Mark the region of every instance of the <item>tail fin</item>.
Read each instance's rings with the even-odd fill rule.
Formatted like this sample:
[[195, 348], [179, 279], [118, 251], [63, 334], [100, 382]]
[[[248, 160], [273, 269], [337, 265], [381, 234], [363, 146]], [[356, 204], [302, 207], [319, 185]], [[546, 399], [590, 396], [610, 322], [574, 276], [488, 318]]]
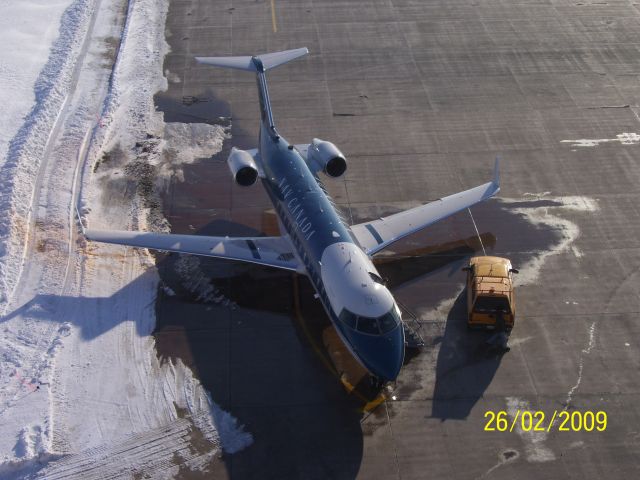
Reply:
[[283, 51], [264, 54], [256, 56], [220, 57], [196, 57], [196, 60], [200, 63], [209, 65], [255, 72], [264, 72], [270, 69], [289, 62], [308, 53], [308, 48], [301, 48], [297, 49]]
[[263, 128], [272, 139], [277, 142], [280, 137], [275, 129], [266, 80], [265, 72], [270, 69], [289, 62], [308, 53], [308, 48], [297, 49], [264, 54], [256, 56], [220, 57], [195, 57], [199, 63], [227, 68], [251, 71], [256, 73], [260, 104], [260, 109]]

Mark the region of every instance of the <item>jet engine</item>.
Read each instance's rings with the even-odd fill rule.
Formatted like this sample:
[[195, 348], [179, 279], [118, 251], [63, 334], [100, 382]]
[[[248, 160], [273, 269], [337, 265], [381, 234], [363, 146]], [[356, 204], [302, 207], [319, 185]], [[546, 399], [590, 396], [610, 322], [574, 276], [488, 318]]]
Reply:
[[314, 138], [307, 151], [307, 157], [310, 162], [318, 165], [328, 176], [336, 178], [344, 174], [347, 168], [347, 163], [343, 154], [333, 143], [315, 138]]
[[233, 147], [227, 161], [230, 170], [233, 176], [235, 181], [238, 185], [247, 187], [252, 185], [257, 181], [258, 175], [258, 170], [253, 157], [249, 152]]

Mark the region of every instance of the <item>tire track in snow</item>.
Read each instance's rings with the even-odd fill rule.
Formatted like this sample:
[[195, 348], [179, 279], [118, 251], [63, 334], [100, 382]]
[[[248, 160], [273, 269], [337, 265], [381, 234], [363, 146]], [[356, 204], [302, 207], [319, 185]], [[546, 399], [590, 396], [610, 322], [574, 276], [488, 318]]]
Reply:
[[[22, 257], [12, 299], [5, 307], [13, 307], [12, 320], [6, 323], [2, 347], [11, 347], [12, 355], [3, 358], [3, 370], [15, 362], [16, 371], [32, 381], [45, 386], [25, 400], [23, 383], [11, 382], [2, 387], [0, 417], [5, 425], [5, 439], [10, 442], [12, 423], [36, 421], [41, 425], [37, 451], [24, 455], [15, 455], [26, 465], [31, 457], [42, 458], [43, 452], [50, 451], [54, 419], [53, 398], [55, 386], [51, 378], [55, 354], [71, 327], [64, 320], [58, 299], [66, 295], [73, 296], [77, 258], [75, 208], [79, 186], [81, 166], [85, 163], [90, 139], [96, 128], [94, 110], [99, 112], [106, 95], [110, 68], [107, 64], [99, 70], [89, 63], [97, 53], [104, 56], [99, 30], [106, 28], [96, 20], [109, 15], [115, 3], [102, 0], [77, 0], [71, 4], [61, 23], [61, 35], [51, 56], [63, 52], [67, 57], [62, 64], [54, 66], [44, 83], [49, 82], [52, 98], [44, 98], [45, 105], [35, 105], [31, 119], [25, 125], [38, 130], [37, 134], [24, 133], [21, 146], [16, 145], [15, 154], [30, 158], [38, 153], [27, 144], [40, 138], [44, 120], [40, 117], [52, 109], [59, 96], [63, 97], [39, 161], [32, 164], [36, 176], [20, 180], [31, 181], [33, 189], [28, 207], [28, 218], [23, 233]], [[28, 330], [30, 343], [15, 346], [15, 334]], [[18, 188], [16, 195], [8, 200], [19, 202], [24, 192]], [[54, 78], [62, 78], [62, 85], [55, 85]], [[8, 451], [3, 444], [2, 452], [7, 460]], [[50, 58], [47, 68], [56, 62]], [[115, 22], [113, 29], [123, 28]], [[23, 174], [27, 173], [14, 165]]]
[[166, 425], [144, 433], [131, 436], [119, 443], [103, 445], [54, 461], [32, 478], [45, 478], [49, 480], [60, 480], [74, 478], [81, 478], [85, 480], [131, 478], [137, 475], [143, 478], [163, 476], [171, 477], [183, 466], [199, 469], [208, 464], [221, 451], [215, 427], [207, 420], [211, 413], [207, 411], [202, 411], [190, 416], [184, 416]]

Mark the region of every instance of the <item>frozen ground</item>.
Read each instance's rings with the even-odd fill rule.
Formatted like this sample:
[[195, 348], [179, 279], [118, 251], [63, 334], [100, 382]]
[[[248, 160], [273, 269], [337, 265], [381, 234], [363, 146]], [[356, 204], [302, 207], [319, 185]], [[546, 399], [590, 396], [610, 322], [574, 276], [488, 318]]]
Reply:
[[[2, 78], [2, 89], [0, 89], [0, 101], [3, 106], [3, 113], [0, 117], [0, 168], [7, 160], [10, 144], [14, 147], [11, 155], [15, 154], [18, 139], [14, 138], [23, 124], [20, 120], [28, 120], [28, 115], [34, 108], [37, 98], [41, 101], [46, 76], [53, 72], [55, 59], [51, 58], [50, 71], [43, 72], [43, 68], [49, 61], [52, 45], [58, 36], [61, 19], [66, 9], [72, 4], [72, 0], [37, 0], [16, 2], [11, 0], [1, 0], [0, 5], [0, 41], [2, 45], [2, 54], [0, 58], [0, 74]], [[73, 31], [66, 18], [68, 32]]]
[[[234, 453], [253, 441], [231, 416], [219, 409], [184, 365], [158, 362], [151, 335], [158, 278], [151, 258], [132, 249], [86, 244], [76, 230], [75, 207], [79, 205], [84, 220], [94, 228], [125, 228], [166, 229], [166, 221], [159, 216], [152, 196], [139, 194], [144, 180], [159, 184], [157, 177], [168, 171], [175, 173], [175, 163], [192, 159], [174, 150], [186, 146], [164, 142], [164, 119], [154, 111], [152, 95], [166, 84], [160, 69], [167, 47], [164, 41], [165, 1], [80, 0], [61, 2], [1, 2], [4, 44], [0, 58], [0, 76], [12, 89], [2, 93], [6, 108], [0, 118], [2, 130], [0, 176], [0, 265], [2, 269], [0, 351], [0, 477], [88, 478], [130, 476], [135, 473], [171, 478], [179, 464], [199, 470], [223, 450]], [[210, 155], [221, 147], [224, 131], [216, 126], [191, 129], [193, 155]], [[23, 69], [19, 66], [21, 56], [29, 65]], [[180, 132], [180, 127], [170, 126], [169, 131]], [[150, 178], [140, 172], [153, 172]]]

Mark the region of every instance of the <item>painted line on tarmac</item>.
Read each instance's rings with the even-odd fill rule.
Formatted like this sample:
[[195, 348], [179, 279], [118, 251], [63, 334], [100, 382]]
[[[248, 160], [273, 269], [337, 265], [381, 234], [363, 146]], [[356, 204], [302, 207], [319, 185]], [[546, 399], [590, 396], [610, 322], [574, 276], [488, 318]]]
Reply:
[[278, 32], [277, 26], [275, 10], [275, 0], [271, 0], [270, 4], [271, 6], [271, 15], [273, 32], [276, 33]]

